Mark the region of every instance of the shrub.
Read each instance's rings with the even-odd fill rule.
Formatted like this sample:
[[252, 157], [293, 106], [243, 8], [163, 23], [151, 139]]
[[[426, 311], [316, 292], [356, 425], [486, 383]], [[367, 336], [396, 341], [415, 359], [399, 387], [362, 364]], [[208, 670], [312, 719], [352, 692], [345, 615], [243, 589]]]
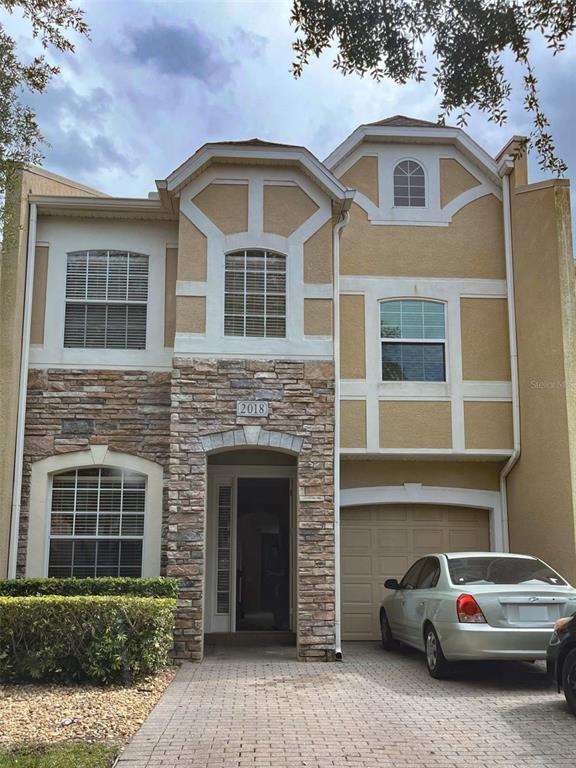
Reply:
[[37, 578], [11, 579], [0, 579], [0, 596], [15, 597], [53, 595], [131, 595], [145, 597], [155, 597], [176, 598], [178, 593], [178, 585], [176, 579], [162, 578], [149, 578], [102, 577], [98, 578]]
[[171, 646], [176, 601], [168, 598], [156, 598], [101, 596], [46, 596], [42, 597], [0, 597], [0, 680], [31, 679], [57, 679], [67, 681], [90, 679], [105, 683], [121, 680], [135, 679], [155, 671], [166, 663]]

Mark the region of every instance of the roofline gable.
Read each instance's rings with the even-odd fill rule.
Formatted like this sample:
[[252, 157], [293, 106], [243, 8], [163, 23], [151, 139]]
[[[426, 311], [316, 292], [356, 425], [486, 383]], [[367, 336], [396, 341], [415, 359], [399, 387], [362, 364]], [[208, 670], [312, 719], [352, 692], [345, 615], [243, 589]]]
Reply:
[[166, 178], [165, 182], [157, 182], [160, 188], [165, 189], [168, 193], [177, 194], [191, 180], [205, 169], [214, 160], [222, 162], [238, 160], [245, 162], [253, 161], [257, 163], [268, 162], [272, 164], [276, 162], [298, 166], [317, 183], [332, 200], [341, 204], [344, 211], [350, 206], [355, 191], [349, 189], [322, 163], [308, 150], [303, 147], [278, 145], [272, 146], [236, 143], [237, 144], [206, 144]]
[[364, 124], [360, 126], [347, 137], [324, 161], [324, 165], [332, 171], [362, 143], [369, 141], [388, 143], [396, 142], [410, 143], [449, 144], [458, 147], [462, 153], [483, 170], [494, 183], [501, 184], [496, 161], [476, 142], [460, 128], [443, 126], [433, 127], [397, 127], [393, 126]]

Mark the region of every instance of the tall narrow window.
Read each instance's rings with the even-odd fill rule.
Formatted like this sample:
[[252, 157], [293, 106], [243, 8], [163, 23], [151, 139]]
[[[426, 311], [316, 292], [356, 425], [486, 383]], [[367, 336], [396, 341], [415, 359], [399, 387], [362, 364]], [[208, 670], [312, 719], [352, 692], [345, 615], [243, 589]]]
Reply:
[[382, 351], [382, 381], [403, 381], [440, 382], [446, 380], [445, 355], [445, 307], [443, 303], [421, 300], [396, 300], [380, 302], [381, 343]]
[[232, 508], [232, 486], [220, 486], [218, 497], [217, 551], [216, 599], [216, 613], [228, 614], [230, 609], [231, 552], [230, 550], [231, 536]]
[[418, 163], [411, 160], [404, 160], [396, 165], [394, 172], [394, 205], [398, 207], [423, 207], [426, 205], [425, 194], [425, 177], [423, 167]]
[[141, 576], [146, 488], [144, 475], [113, 468], [104, 467], [73, 470], [55, 475], [52, 480], [49, 563], [48, 577]]
[[286, 337], [286, 257], [282, 254], [261, 250], [244, 250], [227, 254], [225, 258], [225, 290], [224, 331], [227, 336], [263, 337]]
[[66, 297], [64, 346], [70, 348], [146, 349], [146, 338], [148, 285], [148, 256], [139, 254], [117, 251], [81, 251], [68, 254], [66, 281]]

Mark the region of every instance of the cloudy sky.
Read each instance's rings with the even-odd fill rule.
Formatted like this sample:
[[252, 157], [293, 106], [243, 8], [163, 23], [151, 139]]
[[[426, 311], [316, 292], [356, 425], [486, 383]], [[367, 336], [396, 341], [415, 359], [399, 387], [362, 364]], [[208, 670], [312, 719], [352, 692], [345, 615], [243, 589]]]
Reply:
[[[91, 40], [76, 38], [76, 54], [53, 57], [62, 69], [44, 94], [27, 99], [36, 109], [40, 126], [49, 144], [44, 150], [45, 167], [114, 195], [144, 196], [154, 188], [154, 179], [165, 177], [204, 142], [253, 137], [305, 145], [322, 160], [358, 125], [400, 113], [434, 121], [438, 113], [438, 100], [430, 84], [400, 86], [341, 75], [332, 68], [330, 54], [312, 62], [298, 81], [290, 73], [294, 32], [289, 23], [291, 0], [81, 0], [91, 32]], [[568, 50], [554, 60], [542, 45], [534, 52], [534, 63], [541, 80], [542, 100], [551, 122], [559, 153], [569, 164], [569, 176], [576, 170], [576, 144], [573, 138], [576, 119], [576, 44], [571, 43]], [[468, 132], [494, 155], [512, 134], [527, 134], [531, 125], [521, 106], [522, 91], [517, 89], [506, 128], [493, 127], [482, 115], [474, 115], [469, 123]], [[17, 17], [1, 18], [18, 41], [23, 56], [35, 51], [27, 25]], [[531, 179], [544, 178], [532, 159]]]

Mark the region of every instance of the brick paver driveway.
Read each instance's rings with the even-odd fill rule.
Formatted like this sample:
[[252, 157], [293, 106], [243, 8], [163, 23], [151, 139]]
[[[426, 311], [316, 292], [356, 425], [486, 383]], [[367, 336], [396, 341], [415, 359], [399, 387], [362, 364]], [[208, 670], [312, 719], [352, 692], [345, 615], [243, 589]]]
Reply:
[[569, 714], [564, 700], [549, 687], [540, 664], [473, 665], [460, 672], [454, 680], [438, 682], [429, 678], [421, 654], [405, 651], [388, 655], [375, 644], [348, 644], [343, 664], [297, 663], [287, 651], [228, 649], [212, 653], [200, 665], [186, 664], [118, 762], [118, 768], [200, 768], [234, 768], [245, 767], [276, 768], [307, 768], [413, 766], [428, 768], [454, 766], [524, 768], [541, 767], [560, 768], [576, 766], [576, 719]]

